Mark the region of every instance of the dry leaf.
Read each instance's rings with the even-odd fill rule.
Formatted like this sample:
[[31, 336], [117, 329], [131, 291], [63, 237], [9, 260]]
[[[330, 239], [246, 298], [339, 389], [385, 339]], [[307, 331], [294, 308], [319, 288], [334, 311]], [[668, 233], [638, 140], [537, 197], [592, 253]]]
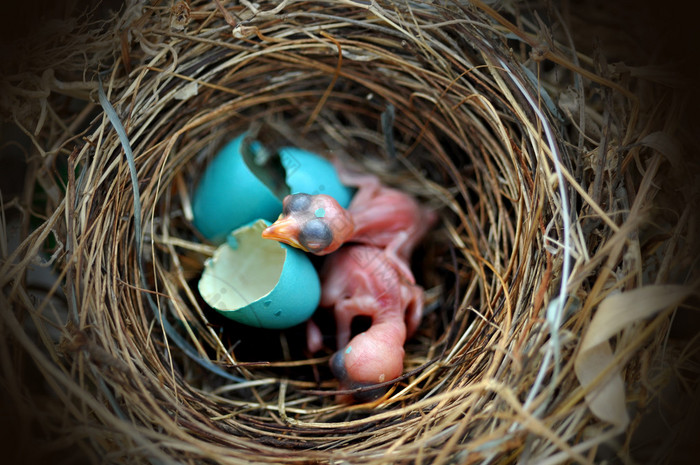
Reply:
[[674, 169], [680, 169], [683, 165], [683, 152], [679, 142], [667, 133], [659, 131], [646, 135], [640, 142], [640, 144], [647, 146], [661, 153], [669, 160]]
[[603, 420], [624, 428], [629, 422], [625, 404], [625, 390], [620, 368], [613, 369], [610, 374], [603, 379], [596, 382], [598, 378], [615, 359], [608, 340], [630, 324], [653, 315], [661, 310], [677, 305], [690, 294], [690, 289], [684, 286], [674, 285], [653, 285], [640, 288], [627, 292], [610, 295], [601, 302], [582, 341], [579, 353], [575, 361], [575, 371], [579, 381], [585, 389], [595, 382], [598, 384], [586, 394], [586, 401], [594, 415]]

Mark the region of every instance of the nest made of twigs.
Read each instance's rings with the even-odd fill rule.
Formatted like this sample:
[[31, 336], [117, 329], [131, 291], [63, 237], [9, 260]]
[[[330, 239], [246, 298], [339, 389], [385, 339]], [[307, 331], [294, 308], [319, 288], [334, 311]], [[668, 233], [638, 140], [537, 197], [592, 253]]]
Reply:
[[[665, 376], [649, 369], [664, 355], [676, 355], [679, 366], [691, 354], [666, 343], [672, 310], [688, 292], [678, 286], [638, 323], [612, 336], [613, 358], [590, 384], [574, 369], [597, 308], [619, 291], [631, 306], [650, 285], [690, 281], [692, 260], [684, 236], [691, 223], [691, 204], [652, 208], [665, 178], [684, 169], [670, 151], [673, 127], [663, 126], [665, 112], [647, 112], [645, 96], [659, 97], [624, 72], [616, 74], [553, 35], [538, 17], [511, 5], [497, 11], [484, 4], [401, 2], [291, 2], [230, 5], [181, 1], [158, 6], [129, 5], [99, 31], [83, 28], [54, 46], [44, 71], [20, 82], [9, 79], [4, 104], [32, 141], [31, 177], [39, 187], [3, 205], [27, 234], [12, 255], [3, 243], [3, 301], [15, 308], [1, 319], [14, 357], [5, 373], [12, 399], [23, 399], [21, 368], [27, 361], [50, 388], [38, 398], [42, 430], [57, 443], [77, 444], [87, 456], [105, 461], [318, 462], [388, 463], [503, 462], [526, 456], [535, 463], [592, 462], [602, 445], [617, 437], [627, 445], [635, 429], [596, 414], [590, 395], [619, 369], [634, 422]], [[221, 318], [199, 299], [195, 283], [213, 249], [192, 227], [191, 195], [207, 162], [233, 137], [261, 123], [271, 144], [289, 144], [338, 157], [421, 199], [440, 213], [440, 221], [421, 246], [413, 262], [418, 281], [426, 290], [427, 311], [418, 333], [406, 345], [405, 373], [378, 402], [348, 406], [335, 402], [337, 384], [327, 368], [328, 356], [308, 357], [302, 329], [271, 331], [249, 329]], [[42, 290], [34, 286], [37, 259], [54, 273]], [[22, 86], [35, 86], [46, 92], [21, 93]]]

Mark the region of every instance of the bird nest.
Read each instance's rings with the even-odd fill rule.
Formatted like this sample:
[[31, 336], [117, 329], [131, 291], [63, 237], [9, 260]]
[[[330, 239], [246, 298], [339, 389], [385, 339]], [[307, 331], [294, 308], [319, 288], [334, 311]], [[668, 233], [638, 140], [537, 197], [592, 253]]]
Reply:
[[[625, 455], [642, 413], [667, 376], [664, 359], [679, 367], [693, 353], [667, 339], [674, 310], [688, 295], [692, 259], [684, 236], [691, 223], [691, 205], [663, 197], [660, 186], [683, 169], [668, 121], [675, 107], [662, 111], [649, 105], [669, 95], [633, 73], [577, 51], [562, 17], [552, 10], [545, 17], [558, 25], [556, 35], [538, 13], [511, 5], [497, 11], [480, 2], [216, 2], [197, 1], [148, 6], [133, 2], [105, 23], [80, 25], [43, 49], [44, 56], [22, 79], [7, 79], [2, 104], [30, 140], [29, 187], [20, 198], [4, 199], [3, 303], [14, 308], [1, 316], [7, 354], [3, 379], [20, 418], [50, 444], [49, 453], [69, 449], [103, 461], [254, 463], [400, 463], [507, 462], [526, 457], [536, 463], [591, 462], [612, 452]], [[192, 226], [191, 196], [207, 163], [229, 140], [253, 128], [272, 145], [292, 145], [341, 159], [418, 198], [437, 211], [440, 219], [420, 246], [411, 264], [427, 298], [424, 319], [417, 333], [407, 342], [404, 373], [379, 400], [351, 405], [336, 402], [338, 384], [328, 369], [329, 353], [307, 354], [304, 329], [268, 330], [248, 328], [220, 317], [199, 298], [196, 282], [214, 248]], [[6, 241], [15, 227], [20, 241], [13, 252]]]

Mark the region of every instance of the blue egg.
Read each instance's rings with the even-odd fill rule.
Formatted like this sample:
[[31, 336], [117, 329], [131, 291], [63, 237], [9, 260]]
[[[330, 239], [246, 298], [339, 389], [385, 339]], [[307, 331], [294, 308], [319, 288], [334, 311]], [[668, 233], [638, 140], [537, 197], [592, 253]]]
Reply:
[[194, 225], [203, 236], [214, 243], [222, 243], [231, 231], [256, 219], [275, 221], [282, 210], [282, 200], [286, 195], [299, 192], [332, 195], [344, 208], [349, 205], [354, 190], [343, 185], [332, 163], [319, 155], [293, 147], [286, 147], [279, 150], [279, 156], [267, 153], [262, 145], [254, 141], [244, 148], [244, 133], [224, 147], [214, 158], [205, 170], [193, 197]]
[[257, 220], [232, 232], [227, 242], [218, 247], [212, 258], [208, 259], [198, 285], [201, 296], [210, 306], [226, 317], [249, 326], [271, 329], [284, 329], [301, 323], [309, 319], [319, 304], [321, 291], [319, 277], [308, 256], [301, 251], [282, 243], [262, 238], [261, 233], [270, 223], [263, 220]]

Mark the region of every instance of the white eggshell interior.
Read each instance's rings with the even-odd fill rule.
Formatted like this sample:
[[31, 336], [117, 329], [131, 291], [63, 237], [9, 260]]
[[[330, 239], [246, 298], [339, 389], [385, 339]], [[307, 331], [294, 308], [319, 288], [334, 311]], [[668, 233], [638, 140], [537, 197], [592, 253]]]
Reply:
[[238, 229], [229, 237], [229, 241], [218, 247], [211, 259], [207, 261], [199, 286], [201, 296], [210, 306], [219, 310], [234, 310], [242, 308], [270, 293], [275, 287], [280, 279], [287, 252], [278, 242], [261, 238], [261, 233], [265, 226], [264, 222], [257, 222], [249, 226]]

